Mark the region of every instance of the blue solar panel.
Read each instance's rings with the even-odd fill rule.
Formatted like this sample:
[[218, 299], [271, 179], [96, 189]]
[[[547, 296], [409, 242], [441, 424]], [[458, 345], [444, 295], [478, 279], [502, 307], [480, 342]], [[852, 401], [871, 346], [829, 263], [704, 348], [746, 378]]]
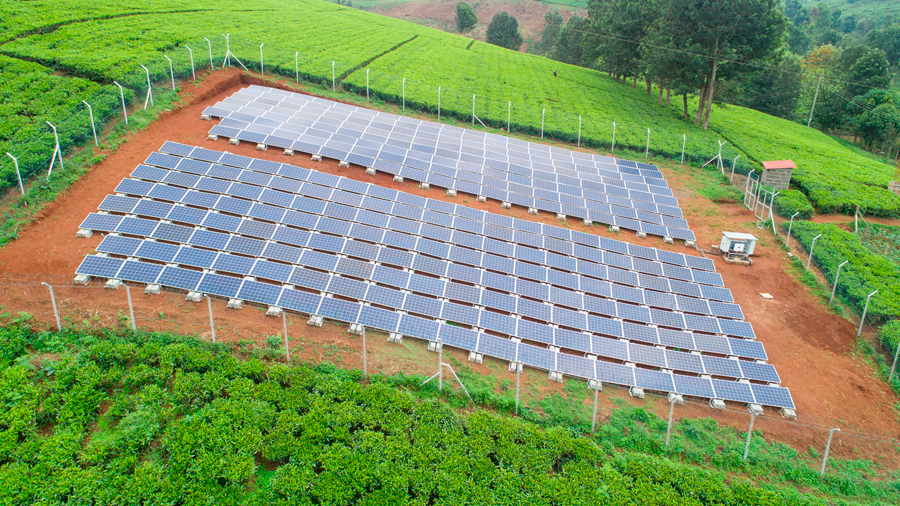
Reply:
[[114, 278], [116, 274], [123, 265], [124, 260], [90, 255], [85, 257], [80, 266], [76, 269], [76, 273], [95, 277]]
[[151, 284], [155, 282], [164, 266], [156, 264], [152, 264], [136, 261], [125, 261], [116, 276], [119, 280], [128, 281]]
[[711, 380], [697, 377], [678, 374], [673, 374], [673, 378], [677, 392], [683, 395], [698, 397], [711, 398], [715, 397]]
[[402, 316], [397, 331], [404, 335], [432, 341], [437, 340], [438, 334], [438, 323], [433, 321], [407, 314]]
[[168, 266], [165, 267], [156, 281], [159, 285], [185, 290], [194, 290], [202, 277], [204, 273], [197, 271]]
[[286, 309], [308, 314], [316, 314], [323, 297], [305, 292], [296, 290], [284, 289], [279, 300], [278, 305]]
[[486, 355], [506, 360], [512, 361], [516, 359], [516, 350], [517, 344], [506, 339], [500, 338], [487, 334], [480, 334], [478, 344], [477, 351]]
[[289, 282], [290, 277], [293, 269], [290, 265], [262, 260], [257, 260], [254, 264], [250, 272], [251, 275], [260, 278], [277, 281], [285, 283]]
[[110, 232], [115, 230], [124, 218], [119, 216], [91, 213], [81, 224], [78, 228], [104, 232]]
[[716, 394], [716, 398], [738, 402], [747, 403], [754, 403], [755, 401], [750, 385], [743, 383], [713, 379], [711, 382]]
[[752, 384], [751, 389], [756, 402], [765, 405], [783, 408], [796, 409], [788, 389], [780, 387]]
[[369, 306], [363, 306], [360, 311], [357, 322], [367, 327], [373, 328], [389, 332], [395, 332], [399, 324], [400, 314], [396, 312]]
[[118, 236], [106, 236], [97, 248], [97, 251], [127, 256], [132, 256], [141, 244], [143, 242], [139, 239], [130, 238]]

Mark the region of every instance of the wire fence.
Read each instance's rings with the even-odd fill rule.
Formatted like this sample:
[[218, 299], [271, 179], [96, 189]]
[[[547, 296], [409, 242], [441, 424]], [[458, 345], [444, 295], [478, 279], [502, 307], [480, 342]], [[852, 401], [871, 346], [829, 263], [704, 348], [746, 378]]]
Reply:
[[[305, 324], [312, 315], [302, 314], [286, 311], [278, 319], [267, 315], [266, 306], [247, 304], [240, 310], [226, 308], [227, 299], [215, 297], [197, 302], [186, 300], [184, 291], [162, 287], [158, 294], [144, 294], [145, 285], [123, 284], [116, 289], [108, 289], [104, 283], [75, 284], [72, 277], [50, 274], [0, 273], [0, 297], [3, 301], [3, 317], [20, 321], [30, 321], [32, 325], [49, 330], [59, 327], [85, 330], [113, 328], [192, 334], [207, 341], [260, 342], [268, 338], [286, 343], [280, 353], [297, 353], [293, 348], [307, 333]], [[864, 449], [860, 456], [886, 456], [900, 448], [900, 433], [881, 431], [837, 419], [798, 413], [795, 420], [784, 419], [777, 411], [768, 409], [759, 415], [752, 415], [746, 409], [728, 403], [724, 411], [714, 410], [704, 399], [684, 398], [684, 406], [692, 408], [690, 413], [722, 419], [739, 428], [741, 420], [749, 424], [752, 418], [756, 431], [772, 431], [772, 437], [788, 436], [795, 442], [800, 439], [811, 448], [825, 448], [825, 438], [832, 429], [841, 429], [836, 444]], [[670, 402], [665, 395], [649, 391], [645, 394], [664, 403]], [[362, 357], [342, 365], [362, 368]], [[604, 388], [624, 393], [626, 389], [604, 383]], [[394, 371], [419, 373], [428, 368], [430, 364], [417, 364], [418, 371]], [[325, 322], [326, 327], [333, 324], [342, 330], [347, 325], [337, 322]], [[681, 418], [675, 406], [675, 420]]]

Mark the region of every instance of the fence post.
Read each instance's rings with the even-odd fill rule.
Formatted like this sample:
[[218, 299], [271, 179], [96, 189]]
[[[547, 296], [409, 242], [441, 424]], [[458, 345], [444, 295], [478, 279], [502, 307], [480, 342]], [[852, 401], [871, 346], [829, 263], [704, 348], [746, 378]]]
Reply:
[[[299, 51], [295, 51], [295, 80], [299, 85]], [[368, 68], [367, 70], [367, 99], [368, 97]]]
[[175, 91], [176, 87], [174, 78], [174, 74], [172, 62], [170, 58], [166, 55], [163, 56], [167, 59], [170, 69], [170, 75], [173, 87], [173, 92]]
[[867, 296], [866, 303], [864, 307], [864, 310], [861, 317], [860, 324], [858, 329], [857, 338], [861, 333], [867, 311], [870, 299], [874, 295], [879, 291], [875, 290]]
[[215, 68], [212, 55], [211, 42], [208, 38], [204, 37], [208, 44], [208, 45], [210, 64], [211, 71], [215, 71]]
[[791, 236], [792, 223], [794, 219], [799, 213], [800, 212], [796, 212], [791, 216], [790, 221], [789, 228], [785, 243], [785, 247], [788, 248], [789, 246], [790, 234]]
[[650, 136], [651, 132], [650, 128], [647, 128], [647, 141], [645, 151], [645, 160], [648, 160]]
[[443, 371], [442, 348], [442, 344], [439, 339], [438, 342], [439, 366], [439, 392], [442, 392], [443, 376]]
[[751, 420], [746, 442], [745, 449], [742, 461], [746, 461], [748, 455], [750, 442], [751, 440], [754, 422], [755, 421], [756, 413], [751, 413]]
[[845, 261], [840, 264], [839, 264], [834, 282], [833, 287], [829, 301], [830, 305], [832, 303], [835, 295], [837, 285], [841, 270], [842, 267], [849, 262], [849, 260], [845, 260]]
[[58, 139], [58, 135], [56, 127], [52, 124], [47, 121], [46, 123], [50, 126], [53, 131], [56, 143], [53, 155], [51, 159], [51, 163], [48, 172], [48, 180], [51, 175], [54, 164], [57, 157], [58, 156], [62, 170], [64, 168], [60, 145]]
[[810, 249], [808, 261], [805, 269], [808, 270], [811, 262], [811, 258], [812, 258], [816, 240], [822, 236], [822, 234], [818, 234], [812, 241], [812, 243]]
[[333, 92], [336, 92], [335, 70], [335, 61], [332, 61], [332, 76]]
[[49, 290], [51, 298], [51, 302], [53, 307], [58, 330], [60, 331], [62, 330], [61, 323], [55, 299], [55, 295], [52, 286], [46, 282], [42, 282], [42, 285], [47, 286]]
[[[406, 77], [402, 78], [402, 108], [405, 112], [405, 78]], [[474, 105], [473, 107], [473, 116], [474, 114]], [[473, 102], [474, 104], [474, 99]]]
[[820, 476], [824, 476], [825, 468], [829, 454], [831, 441], [832, 441], [833, 433], [836, 431], [840, 431], [840, 428], [834, 428], [830, 429], [822, 464], [820, 472]]
[[441, 86], [439, 86], [438, 89], [438, 107], [437, 116], [438, 120], [440, 120], [441, 112]]
[[146, 110], [149, 102], [150, 105], [153, 105], [152, 90], [152, 84], [150, 78], [149, 70], [143, 65], [140, 65], [146, 72], [148, 88], [148, 92], [145, 101], [144, 109]]
[[[519, 364], [516, 364], [516, 398], [515, 396], [516, 402], [516, 415], [520, 414], [519, 413], [519, 404], [520, 382], [520, 369]], [[900, 346], [897, 347], [900, 348]]]
[[508, 134], [510, 132], [510, 128], [511, 122], [510, 124], [511, 118], [511, 101], [509, 101], [508, 104], [508, 115], [507, 130]]
[[612, 141], [611, 149], [611, 153], [614, 153], [615, 141], [616, 123], [614, 120], [613, 124]]
[[[22, 180], [19, 169], [17, 158], [12, 155], [8, 152], [5, 154], [10, 157], [14, 161], [14, 165], [16, 170], [19, 186], [23, 197], [25, 196], [24, 188]], [[27, 206], [27, 200], [26, 203]]]
[[95, 146], [99, 146], [98, 138], [97, 136], [94, 119], [92, 111], [92, 108], [90, 104], [83, 100], [82, 102], [85, 104], [89, 111], [91, 122], [93, 135], [95, 139]]
[[683, 162], [685, 149], [686, 143], [686, 134], [683, 134], [683, 146], [681, 154], [680, 166], [683, 166]]
[[472, 99], [472, 125], [474, 128], [475, 114], [475, 102], [476, 96], [477, 95], [473, 94]]
[[363, 352], [363, 361], [364, 377], [366, 378], [368, 377], [367, 368], [367, 356], [366, 333], [366, 327], [362, 325], [362, 330]]
[[216, 336], [215, 329], [211, 299], [208, 295], [204, 294], [204, 297], [207, 299], [210, 319], [211, 330], [213, 343], [216, 343]]
[[596, 418], [598, 402], [598, 397], [599, 389], [595, 388], [594, 391], [593, 407], [592, 416], [592, 426], [591, 430], [592, 434], [595, 433], [596, 423]]
[[126, 290], [127, 297], [129, 308], [131, 320], [132, 330], [135, 331], [137, 330], [133, 306], [132, 299], [130, 291], [130, 287], [126, 284], [123, 284]]
[[665, 448], [668, 449], [672, 424], [674, 410], [674, 406], [676, 402], [676, 398], [675, 400], [674, 396], [670, 402], [670, 412], [669, 414], [667, 428], [665, 442]]
[[773, 235], [777, 238], [777, 234], [775, 222], [773, 214], [774, 202], [774, 198], [781, 193], [779, 192], [774, 192], [770, 201], [769, 212], [769, 218], [772, 222], [773, 231]]
[[740, 154], [733, 159], [733, 164], [730, 179], [730, 184], [733, 183], [733, 177], [735, 170], [736, 164], [736, 160], [742, 156]]
[[264, 75], [264, 66], [263, 49], [264, 43], [261, 43], [260, 48], [260, 60], [261, 70], [261, 74]]
[[366, 94], [367, 100], [370, 100], [369, 76], [369, 72], [370, 70], [368, 67], [366, 70]]
[[582, 119], [581, 115], [579, 115], [579, 119], [578, 136], [577, 147], [581, 148], [580, 147], [580, 139], [581, 135]]
[[287, 312], [282, 310], [283, 323], [284, 333], [284, 340], [286, 355], [286, 362], [290, 364], [290, 355], [288, 335], [286, 318]]
[[114, 84], [119, 87], [120, 91], [120, 93], [123, 109], [123, 113], [126, 125], [127, 127], [128, 125], [128, 121], [126, 103], [125, 103], [123, 87], [116, 81], [114, 81]]
[[193, 57], [193, 53], [191, 48], [187, 46], [185, 46], [188, 51], [189, 51], [192, 73], [192, 77], [193, 81], [196, 81], [195, 66]]
[[545, 121], [544, 123], [545, 115], [545, 109], [542, 109], [542, 118], [541, 135], [541, 139], [545, 138], [544, 137], [544, 129]]
[[898, 359], [898, 355], [900, 355], [900, 343], [898, 343], [895, 350], [895, 354], [889, 376], [888, 384], [892, 384], [892, 380], [895, 370]]

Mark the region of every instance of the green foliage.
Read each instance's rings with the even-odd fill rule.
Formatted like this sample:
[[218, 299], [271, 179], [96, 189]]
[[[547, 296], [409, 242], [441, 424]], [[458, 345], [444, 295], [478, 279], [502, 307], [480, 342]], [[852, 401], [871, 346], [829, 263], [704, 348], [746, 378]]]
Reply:
[[879, 333], [880, 341], [884, 347], [886, 347], [890, 352], [892, 356], [895, 353], [898, 343], [900, 343], [900, 320], [893, 320], [882, 326]]
[[460, 33], [467, 33], [477, 24], [478, 19], [473, 7], [468, 2], [458, 2], [456, 6], [456, 16], [455, 20], [457, 29]]
[[502, 47], [516, 51], [517, 52], [523, 41], [521, 34], [518, 28], [518, 22], [515, 17], [510, 15], [506, 11], [495, 14], [488, 26], [486, 34], [486, 42]]
[[[833, 282], [839, 264], [846, 260], [850, 262], [841, 269], [841, 274], [838, 282], [837, 293], [843, 301], [861, 314], [868, 294], [876, 290], [880, 291], [871, 298], [867, 314], [867, 318], [882, 319], [892, 319], [900, 316], [900, 267], [886, 259], [869, 251], [855, 235], [831, 224], [818, 224], [806, 221], [793, 222], [792, 235], [808, 251], [815, 236], [822, 234], [816, 242], [812, 260], [824, 273], [829, 283]], [[788, 224], [783, 222], [782, 227], [786, 230]]]
[[896, 264], [900, 265], [900, 226], [885, 225], [876, 223], [870, 223], [866, 222], [865, 226], [859, 233], [859, 237], [868, 249], [874, 253], [885, 257], [892, 261]]
[[796, 219], [810, 219], [814, 213], [813, 207], [805, 195], [801, 191], [795, 190], [784, 190], [775, 198], [774, 209], [776, 213], [783, 217], [791, 217], [795, 213], [799, 212]]
[[[717, 439], [728, 448], [718, 459], [723, 470], [710, 470], [664, 458], [661, 437], [665, 422], [642, 408], [619, 408], [594, 441], [562, 428], [543, 429], [525, 420], [496, 415], [480, 409], [457, 411], [433, 397], [434, 387], [422, 387], [420, 400], [401, 386], [420, 385], [422, 377], [373, 377], [365, 384], [359, 371], [238, 360], [221, 347], [166, 334], [87, 335], [69, 331], [60, 334], [36, 333], [18, 328], [0, 328], [0, 342], [14, 342], [5, 357], [30, 357], [41, 369], [5, 364], [0, 373], [0, 500], [5, 504], [139, 504], [143, 503], [288, 504], [506, 504], [524, 499], [533, 505], [642, 504], [782, 504], [825, 505], [825, 500], [773, 485], [758, 486], [734, 473], [749, 470], [753, 476], [790, 469], [798, 453], [755, 437], [753, 454], [762, 456], [747, 467], [738, 460], [739, 435], [710, 421], [682, 421], [674, 439], [678, 447], [695, 448], [696, 461], [704, 462], [705, 448]], [[808, 487], [844, 487], [842, 494], [891, 499], [888, 489], [868, 484], [857, 490], [842, 475], [822, 482], [811, 468], [801, 478]], [[574, 396], [585, 389], [572, 387], [565, 390]]]

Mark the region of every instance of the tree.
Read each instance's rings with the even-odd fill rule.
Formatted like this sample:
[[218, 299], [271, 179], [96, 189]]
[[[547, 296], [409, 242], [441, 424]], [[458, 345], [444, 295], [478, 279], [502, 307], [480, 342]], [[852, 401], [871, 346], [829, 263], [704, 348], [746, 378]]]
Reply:
[[557, 10], [547, 11], [544, 17], [545, 24], [541, 36], [541, 41], [535, 44], [536, 54], [549, 54], [553, 49], [557, 41], [563, 22], [562, 17]]
[[885, 90], [870, 90], [864, 95], [857, 98], [861, 105], [859, 114], [853, 118], [852, 122], [855, 128], [855, 133], [861, 137], [866, 146], [873, 150], [877, 148], [878, 143], [893, 143], [900, 128], [897, 118], [900, 117], [900, 113], [896, 105], [896, 98], [892, 92]]
[[796, 77], [802, 73], [802, 69], [800, 57], [791, 53], [787, 53], [776, 60], [766, 62], [766, 67], [752, 71], [746, 75], [740, 95], [732, 103], [753, 109], [768, 114], [790, 120], [797, 120], [797, 110], [802, 88], [802, 81]]
[[473, 7], [466, 2], [458, 2], [456, 8], [456, 24], [457, 30], [461, 33], [467, 33], [477, 24], [478, 19]]
[[590, 66], [590, 60], [587, 56], [582, 40], [584, 33], [589, 29], [589, 23], [586, 18], [573, 14], [565, 24], [561, 27], [555, 44], [550, 53], [550, 57], [555, 60], [562, 62], [580, 66]]
[[591, 57], [600, 59], [600, 68], [616, 78], [630, 76], [635, 77], [635, 86], [637, 77], [643, 73], [644, 68], [641, 61], [641, 42], [646, 35], [648, 29], [658, 17], [658, 10], [655, 5], [657, 1], [609, 0], [592, 0], [589, 4], [588, 18], [591, 25], [590, 35], [586, 37]]
[[852, 96], [863, 95], [867, 93], [870, 88], [878, 88], [882, 89], [887, 88], [890, 81], [889, 66], [887, 58], [883, 50], [871, 48], [867, 48], [867, 50], [857, 59], [851, 64], [847, 74], [847, 80], [854, 83], [847, 86], [847, 90]]
[[489, 43], [517, 51], [523, 42], [523, 39], [518, 29], [518, 23], [516, 18], [504, 12], [500, 12], [493, 17], [487, 29], [486, 40]]
[[[675, 47], [683, 47], [692, 44], [699, 48], [707, 59], [706, 66], [699, 71], [704, 77], [705, 84], [701, 89], [700, 100], [695, 124], [702, 124], [705, 131], [708, 127], [712, 103], [716, 90], [720, 60], [755, 61], [768, 59], [779, 47], [786, 29], [787, 21], [781, 10], [781, 0], [730, 0], [726, 2], [702, 0], [668, 0], [665, 14], [666, 28], [672, 35]], [[735, 68], [730, 71], [736, 73], [744, 70]]]
[[873, 30], [866, 34], [865, 40], [867, 45], [883, 50], [888, 58], [890, 65], [897, 66], [900, 61], [900, 24], [895, 23], [887, 27], [877, 30]]

